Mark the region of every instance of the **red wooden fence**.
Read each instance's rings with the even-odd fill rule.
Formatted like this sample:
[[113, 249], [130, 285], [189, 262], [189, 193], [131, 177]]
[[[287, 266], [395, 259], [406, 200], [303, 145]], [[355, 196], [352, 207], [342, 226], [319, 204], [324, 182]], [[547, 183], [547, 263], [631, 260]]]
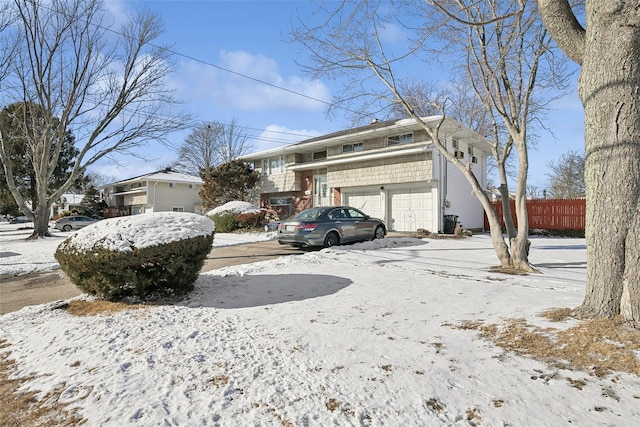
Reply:
[[[533, 200], [527, 200], [528, 221], [530, 229], [567, 230], [585, 230], [586, 199], [535, 199]], [[502, 218], [502, 206], [501, 202], [494, 202], [493, 204], [499, 217]], [[515, 217], [515, 201], [510, 201], [512, 216], [514, 223], [518, 224]], [[489, 230], [489, 225], [485, 214], [485, 229]]]

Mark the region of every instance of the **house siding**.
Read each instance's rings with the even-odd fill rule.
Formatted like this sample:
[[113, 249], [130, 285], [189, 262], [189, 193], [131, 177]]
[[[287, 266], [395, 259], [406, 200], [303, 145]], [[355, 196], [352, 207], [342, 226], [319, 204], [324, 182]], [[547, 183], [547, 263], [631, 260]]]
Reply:
[[387, 183], [408, 183], [418, 181], [429, 181], [432, 177], [431, 151], [423, 154], [417, 154], [387, 159], [381, 159], [366, 161], [355, 161], [349, 164], [329, 166], [327, 170], [327, 180], [330, 186], [343, 188], [373, 185], [383, 185]]
[[[172, 188], [168, 182], [158, 182], [155, 186], [154, 190], [154, 183], [150, 183], [149, 188], [149, 195], [147, 208], [149, 212], [153, 212], [172, 211], [174, 207], [182, 207], [185, 212], [196, 213], [196, 206], [200, 205], [200, 200], [198, 193], [201, 186], [195, 185], [190, 190], [189, 184], [181, 183], [175, 183]], [[155, 190], [155, 205], [154, 202], [154, 192]]]
[[288, 171], [283, 173], [261, 176], [261, 191], [268, 193], [280, 192], [295, 191], [300, 191], [299, 185], [296, 181], [296, 174], [292, 171]]

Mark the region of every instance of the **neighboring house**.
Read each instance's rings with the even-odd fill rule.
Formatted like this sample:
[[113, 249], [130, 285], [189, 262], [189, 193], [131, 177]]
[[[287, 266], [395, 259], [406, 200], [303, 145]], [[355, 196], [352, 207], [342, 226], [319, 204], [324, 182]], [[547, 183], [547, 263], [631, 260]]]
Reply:
[[[255, 170], [261, 174], [261, 207], [271, 207], [281, 212], [284, 217], [312, 206], [346, 204], [360, 209], [369, 215], [383, 219], [390, 230], [412, 232], [417, 230], [440, 231], [444, 229], [445, 215], [457, 215], [459, 223], [468, 229], [483, 230], [484, 216], [481, 204], [472, 194], [470, 185], [459, 170], [448, 162], [432, 144], [425, 130], [411, 118], [391, 121], [375, 121], [368, 125], [302, 141], [291, 145], [243, 156], [244, 160], [254, 163]], [[491, 148], [487, 139], [452, 119], [435, 116], [423, 119], [430, 127], [438, 126], [446, 147], [473, 170], [482, 188], [486, 188], [487, 161]]]
[[202, 213], [201, 200], [199, 194], [203, 182], [199, 177], [175, 172], [167, 169], [109, 184], [99, 187], [103, 199], [109, 207], [105, 209], [105, 216], [109, 217], [131, 215], [146, 213], [168, 211], [198, 213]]
[[81, 203], [85, 195], [83, 194], [65, 193], [57, 203], [53, 203], [51, 207], [50, 217], [53, 218], [60, 214], [64, 212], [71, 212], [75, 209], [83, 208], [82, 207]]

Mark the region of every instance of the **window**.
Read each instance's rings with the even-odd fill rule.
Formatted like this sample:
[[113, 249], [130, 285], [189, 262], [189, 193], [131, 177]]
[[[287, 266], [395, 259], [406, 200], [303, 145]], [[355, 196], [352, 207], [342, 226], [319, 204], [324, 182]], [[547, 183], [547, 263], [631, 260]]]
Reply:
[[409, 143], [413, 142], [413, 133], [407, 133], [405, 134], [389, 136], [387, 140], [387, 145], [390, 146]]
[[325, 150], [326, 151], [315, 152], [313, 153], [312, 158], [314, 160], [319, 160], [326, 159], [327, 157], [327, 151]]
[[268, 203], [272, 206], [277, 206], [292, 205], [293, 201], [292, 197], [282, 197], [278, 198], [271, 198]]
[[173, 208], [172, 206], [172, 211], [175, 212], [184, 212], [184, 208], [181, 206], [174, 206]]
[[262, 160], [262, 175], [266, 175], [284, 173], [284, 156], [281, 156]]
[[350, 218], [360, 220], [365, 220], [366, 218], [363, 213], [357, 210], [353, 209], [349, 209], [348, 211]]
[[468, 146], [467, 149], [469, 155], [472, 156], [474, 155], [474, 151], [472, 146]]
[[357, 142], [359, 143], [347, 144], [342, 145], [342, 153], [356, 152], [363, 151], [363, 143], [361, 142]]
[[194, 188], [193, 184], [189, 184], [189, 189], [193, 189]]
[[171, 188], [175, 188], [177, 185], [175, 183], [171, 182], [170, 184], [169, 182], [169, 187]]
[[459, 144], [457, 139], [453, 139], [452, 142], [453, 149], [456, 151], [459, 150]]

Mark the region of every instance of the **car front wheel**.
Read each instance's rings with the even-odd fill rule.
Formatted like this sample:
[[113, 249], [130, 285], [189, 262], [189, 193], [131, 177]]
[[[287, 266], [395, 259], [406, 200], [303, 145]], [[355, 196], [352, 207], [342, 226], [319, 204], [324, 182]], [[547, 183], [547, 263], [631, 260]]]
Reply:
[[381, 226], [377, 226], [374, 233], [374, 239], [381, 239], [385, 237], [385, 231], [383, 227]]
[[338, 245], [339, 243], [339, 237], [337, 233], [333, 232], [331, 232], [325, 237], [324, 246], [325, 248]]
[[62, 229], [62, 230], [66, 232], [71, 231], [72, 227], [69, 225], [64, 225]]

